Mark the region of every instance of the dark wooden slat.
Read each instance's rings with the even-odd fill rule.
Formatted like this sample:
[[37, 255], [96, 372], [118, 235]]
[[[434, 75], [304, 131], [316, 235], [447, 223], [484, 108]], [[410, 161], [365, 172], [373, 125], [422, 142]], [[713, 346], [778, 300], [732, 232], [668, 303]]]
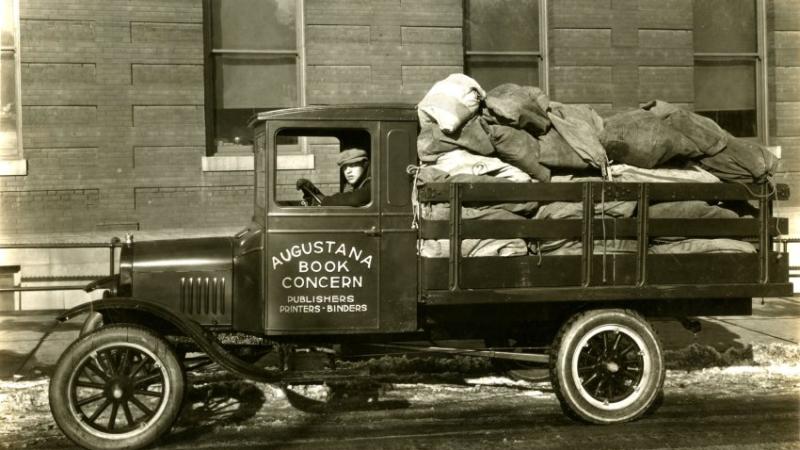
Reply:
[[593, 199], [596, 203], [613, 201], [636, 201], [639, 197], [639, 183], [622, 183], [608, 182], [606, 183], [590, 183], [594, 186], [593, 191]]
[[[758, 237], [760, 230], [759, 219], [740, 218], [738, 219], [651, 219], [649, 232], [650, 236], [675, 236], [705, 238], [713, 238]], [[776, 235], [788, 232], [788, 218], [770, 219], [769, 233]]]
[[744, 283], [758, 283], [759, 273], [759, 259], [757, 254], [669, 254], [665, 255], [648, 255], [647, 279], [649, 284], [655, 285], [692, 284], [702, 285]]
[[[462, 227], [462, 238], [502, 239], [507, 238], [578, 239], [582, 236], [583, 228], [581, 219], [559, 219], [537, 220], [474, 220], [464, 221]], [[690, 238], [742, 238], [759, 236], [759, 219], [739, 218], [741, 219], [649, 219], [649, 236], [678, 236]], [[603, 219], [594, 219], [593, 232], [595, 239], [633, 239], [638, 236], [637, 221], [633, 219], [605, 219], [605, 230], [603, 226]], [[449, 221], [423, 221], [421, 227], [421, 236], [425, 239], [444, 239], [449, 237]], [[772, 236], [788, 233], [788, 218], [773, 218], [770, 223], [769, 231]]]
[[761, 189], [759, 185], [746, 185], [735, 183], [650, 183], [650, 201], [671, 201], [694, 200], [718, 201], [747, 200], [757, 199], [760, 194]]
[[[582, 183], [463, 183], [462, 200], [466, 202], [516, 202], [539, 201], [581, 201]], [[419, 198], [421, 202], [445, 202], [449, 200], [448, 192], [450, 184], [446, 183], [432, 183], [419, 188]]]
[[[581, 255], [560, 255], [542, 256], [530, 255], [517, 257], [490, 257], [462, 258], [462, 289], [542, 288], [547, 287], [556, 288], [581, 285]], [[651, 255], [647, 256], [646, 271], [647, 285], [719, 285], [758, 282], [759, 262], [757, 254], [681, 254]], [[597, 248], [592, 259], [591, 288], [598, 287], [633, 285], [636, 281], [636, 254], [608, 254], [604, 256]], [[424, 276], [424, 290], [448, 289], [448, 258], [422, 258], [422, 272]], [[784, 253], [771, 253], [769, 262], [771, 278], [769, 283], [786, 283], [788, 279], [788, 256]]]
[[[555, 201], [569, 201], [576, 202], [581, 200], [582, 183], [463, 183], [463, 202], [515, 202], [538, 201], [544, 202]], [[705, 200], [710, 201], [752, 200], [760, 197], [761, 185], [752, 184], [748, 185], [733, 183], [649, 183], [651, 201]], [[634, 201], [638, 198], [638, 186], [642, 183], [609, 183], [591, 182], [594, 186], [593, 199], [598, 203], [602, 197], [605, 201], [626, 200]], [[450, 183], [432, 183], [419, 188], [419, 199], [423, 202], [447, 202]], [[789, 187], [785, 184], [777, 184], [772, 195], [776, 200], [788, 200], [790, 193]]]

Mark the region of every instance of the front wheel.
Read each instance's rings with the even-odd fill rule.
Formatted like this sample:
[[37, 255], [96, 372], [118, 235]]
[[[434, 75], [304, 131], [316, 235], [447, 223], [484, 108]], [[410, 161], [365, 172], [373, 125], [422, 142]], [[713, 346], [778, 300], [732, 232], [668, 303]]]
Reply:
[[184, 376], [180, 364], [168, 342], [156, 334], [144, 328], [127, 325], [110, 325], [81, 337], [68, 347], [58, 362], [50, 384], [49, 395], [50, 406], [54, 419], [66, 436], [82, 447], [93, 449], [137, 449], [151, 444], [170, 429], [180, 410], [184, 392]]
[[638, 314], [630, 310], [608, 309], [587, 311], [575, 315], [563, 325], [555, 339], [550, 356], [550, 371], [551, 383], [565, 413], [572, 418], [596, 424], [610, 424], [626, 422], [638, 419], [649, 411], [662, 393], [665, 372], [662, 349], [658, 337], [647, 321]]

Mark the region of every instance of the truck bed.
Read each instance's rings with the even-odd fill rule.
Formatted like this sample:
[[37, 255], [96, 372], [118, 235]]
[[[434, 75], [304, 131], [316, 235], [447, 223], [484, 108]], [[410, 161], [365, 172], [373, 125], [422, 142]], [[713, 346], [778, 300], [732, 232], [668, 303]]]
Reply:
[[[518, 183], [429, 184], [419, 189], [419, 202], [444, 202], [457, 205], [539, 201], [583, 202], [583, 219], [537, 220], [462, 220], [460, 208], [450, 208], [450, 221], [421, 221], [420, 239], [450, 239], [449, 258], [420, 258], [420, 273], [423, 297], [428, 304], [489, 303], [494, 302], [541, 302], [650, 299], [731, 298], [791, 295], [792, 289], [788, 279], [788, 254], [774, 250], [774, 237], [788, 232], [788, 219], [772, 217], [772, 201], [788, 199], [788, 186], [694, 183], [629, 183], [583, 182], [579, 183]], [[462, 257], [459, 242], [467, 238], [579, 239], [582, 243], [582, 255], [532, 255], [512, 257]], [[758, 207], [757, 217], [733, 219], [652, 219], [646, 214], [651, 203], [683, 200], [730, 201], [749, 201]], [[648, 254], [652, 237], [679, 236], [689, 238], [728, 238], [752, 242], [757, 253], [720, 253]], [[637, 214], [632, 218], [621, 219], [601, 218], [594, 215], [594, 204], [616, 200], [637, 201]], [[614, 238], [636, 240], [636, 252], [631, 254], [605, 254], [594, 249], [594, 241]]]

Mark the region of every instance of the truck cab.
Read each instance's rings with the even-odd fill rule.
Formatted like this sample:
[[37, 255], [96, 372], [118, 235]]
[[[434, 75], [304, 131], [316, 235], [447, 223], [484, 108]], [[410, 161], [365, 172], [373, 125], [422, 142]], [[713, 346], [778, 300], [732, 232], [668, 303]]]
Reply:
[[[417, 118], [415, 108], [408, 106], [328, 106], [260, 113], [252, 123], [255, 135], [255, 192], [253, 225], [238, 236], [234, 271], [248, 274], [237, 278], [237, 302], [233, 316], [234, 328], [271, 335], [366, 333], [396, 333], [416, 330], [418, 273], [416, 251], [417, 230], [413, 227], [412, 178], [405, 168], [417, 163], [416, 148]], [[369, 203], [361, 206], [303, 206], [295, 182], [301, 178], [309, 179], [327, 195], [338, 193], [346, 184], [334, 162], [341, 151], [355, 146], [366, 151], [369, 159], [365, 175], [371, 178]]]

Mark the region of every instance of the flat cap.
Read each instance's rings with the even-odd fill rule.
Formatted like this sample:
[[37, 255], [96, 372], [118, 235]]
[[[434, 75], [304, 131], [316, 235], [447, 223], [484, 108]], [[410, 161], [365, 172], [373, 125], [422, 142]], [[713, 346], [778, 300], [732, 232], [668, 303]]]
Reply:
[[340, 153], [338, 157], [336, 162], [338, 166], [342, 166], [347, 164], [351, 164], [367, 160], [368, 159], [366, 151], [362, 149], [356, 148], [351, 148], [345, 150]]

